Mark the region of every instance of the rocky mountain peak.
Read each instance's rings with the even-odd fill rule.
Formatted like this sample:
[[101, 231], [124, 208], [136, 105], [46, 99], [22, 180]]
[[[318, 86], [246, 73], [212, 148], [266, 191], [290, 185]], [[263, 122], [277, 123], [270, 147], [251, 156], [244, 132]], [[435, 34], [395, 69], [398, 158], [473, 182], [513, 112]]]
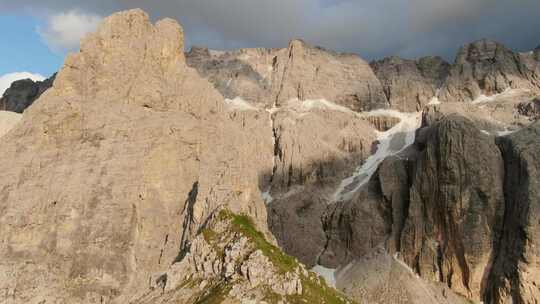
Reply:
[[[136, 9], [128, 11], [117, 13], [105, 19], [95, 32], [86, 36], [81, 43], [81, 52], [68, 56], [62, 69], [59, 74], [56, 86], [59, 90], [86, 95], [91, 94], [113, 93], [117, 97], [126, 97], [127, 102], [138, 102], [143, 103], [145, 99], [163, 98], [151, 92], [136, 92], [144, 89], [144, 85], [133, 85], [139, 83], [145, 78], [150, 81], [161, 81], [171, 84], [181, 76], [184, 67], [183, 42], [183, 31], [179, 24], [171, 19], [164, 19], [152, 25], [147, 14], [141, 10]], [[143, 95], [138, 101], [130, 100], [138, 95]], [[115, 83], [114, 89], [115, 93], [111, 92], [111, 83]]]
[[444, 101], [471, 101], [483, 96], [489, 96], [501, 93], [507, 90], [516, 89], [535, 91], [540, 91], [540, 82], [538, 81], [539, 69], [537, 64], [523, 58], [518, 54], [509, 49], [500, 43], [485, 39], [465, 45], [458, 52], [455, 62], [450, 71], [450, 74], [441, 90], [440, 99]]
[[424, 57], [417, 60], [404, 59], [396, 56], [392, 56], [371, 63], [372, 68], [382, 84], [387, 98], [390, 102], [392, 108], [409, 112], [418, 111], [432, 99], [448, 74], [449, 64], [439, 57]]
[[456, 64], [462, 64], [468, 62], [472, 63], [473, 62], [491, 61], [504, 58], [513, 56], [513, 52], [502, 44], [498, 42], [491, 40], [487, 39], [483, 39], [468, 44], [462, 47], [458, 52], [456, 59]]
[[52, 87], [56, 74], [43, 81], [34, 81], [30, 79], [25, 79], [13, 82], [0, 99], [0, 110], [9, 111], [19, 113], [21, 113], [43, 94], [47, 90]]

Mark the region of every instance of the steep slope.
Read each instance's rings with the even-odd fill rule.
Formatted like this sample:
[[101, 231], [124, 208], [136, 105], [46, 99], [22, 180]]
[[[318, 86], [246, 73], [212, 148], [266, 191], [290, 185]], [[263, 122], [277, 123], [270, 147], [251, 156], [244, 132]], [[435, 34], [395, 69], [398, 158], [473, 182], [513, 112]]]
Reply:
[[191, 238], [213, 210], [222, 205], [228, 205], [232, 211], [251, 215], [264, 232], [266, 225], [265, 207], [258, 191], [259, 171], [271, 170], [272, 151], [271, 128], [267, 127], [268, 136], [256, 137], [246, 132], [242, 121], [233, 121], [224, 108], [223, 97], [184, 63], [182, 30], [175, 21], [163, 20], [153, 25], [142, 11], [134, 10], [116, 14], [106, 19], [97, 31], [82, 42], [81, 51], [68, 57], [53, 86], [25, 114], [19, 124], [1, 139], [0, 152], [5, 160], [1, 163], [0, 192], [0, 288], [10, 302], [126, 303], [133, 293], [148, 287], [148, 281], [155, 281], [189, 245]]
[[265, 239], [263, 234], [256, 230], [249, 217], [236, 215], [224, 209], [211, 216], [208, 222], [193, 241], [189, 251], [181, 261], [172, 265], [156, 282], [151, 282], [151, 288], [138, 294], [132, 303], [230, 303], [271, 303], [354, 303], [334, 289], [327, 286], [323, 279], [310, 272], [293, 258], [285, 255]]
[[30, 79], [26, 79], [13, 82], [0, 99], [0, 110], [21, 113], [27, 108], [47, 90], [52, 87], [56, 74], [43, 81], [34, 81]]
[[444, 282], [454, 290], [480, 301], [482, 287], [494, 253], [494, 245], [500, 233], [504, 206], [502, 157], [493, 137], [485, 135], [469, 121], [458, 116], [448, 116], [425, 131], [417, 142], [422, 146], [413, 177], [408, 215], [401, 237], [401, 251], [404, 261], [424, 277], [436, 281]]
[[486, 302], [491, 303], [536, 303], [540, 297], [540, 190], [540, 166], [537, 160], [537, 156], [540, 151], [540, 121], [530, 126], [506, 137], [500, 138], [498, 142], [505, 160], [505, 182], [504, 186], [506, 205], [503, 225], [504, 229], [498, 247], [486, 292]]

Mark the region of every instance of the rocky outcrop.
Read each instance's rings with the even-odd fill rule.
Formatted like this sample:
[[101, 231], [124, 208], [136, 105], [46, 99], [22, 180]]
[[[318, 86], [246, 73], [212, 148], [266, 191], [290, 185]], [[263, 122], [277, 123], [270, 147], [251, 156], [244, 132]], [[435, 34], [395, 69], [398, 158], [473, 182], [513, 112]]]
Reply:
[[222, 209], [212, 217], [193, 241], [187, 253], [183, 259], [175, 263], [154, 282], [150, 282], [150, 290], [139, 292], [134, 303], [244, 303], [246, 299], [259, 303], [314, 303], [318, 302], [335, 303], [352, 303], [339, 293], [326, 285], [323, 280], [307, 270], [293, 258], [285, 255], [276, 247], [266, 241], [263, 234], [256, 230], [249, 217], [236, 215]]
[[532, 121], [540, 119], [540, 98], [536, 98], [528, 101], [520, 102], [516, 107], [519, 114], [527, 117]]
[[202, 77], [208, 79], [221, 94], [227, 98], [232, 99], [239, 97], [252, 103], [258, 103], [271, 105], [272, 101], [270, 100], [271, 90], [271, 83], [273, 76], [273, 62], [279, 52], [278, 50], [266, 49], [241, 49], [236, 51], [226, 52], [213, 51], [206, 48], [197, 47], [193, 47], [186, 55], [188, 65], [196, 69]]
[[540, 123], [536, 122], [531, 126], [505, 137], [499, 138], [498, 143], [504, 157], [505, 177], [504, 189], [506, 202], [502, 236], [498, 244], [498, 248], [488, 282], [485, 299], [487, 303], [536, 303], [540, 297], [540, 190], [540, 166], [537, 160], [537, 156], [540, 150]]
[[450, 65], [439, 57], [424, 57], [417, 60], [409, 60], [396, 57], [389, 57], [378, 61], [372, 62], [371, 66], [383, 86], [383, 90], [393, 109], [410, 112], [419, 111], [435, 96], [448, 74]]
[[[371, 265], [386, 261], [380, 254], [370, 258], [381, 247], [390, 256], [396, 255], [395, 264], [401, 261], [427, 282], [421, 294], [425, 297], [433, 297], [432, 302], [450, 301], [444, 297], [437, 298], [438, 289], [429, 283], [443, 284], [452, 291], [470, 299], [483, 300], [503, 228], [503, 217], [505, 205], [503, 157], [493, 137], [483, 132], [471, 121], [455, 114], [445, 114], [436, 119], [424, 119], [424, 127], [417, 132], [415, 144], [397, 155], [385, 159], [367, 184], [359, 189], [350, 200], [340, 201], [328, 209], [324, 223], [327, 240], [326, 246], [318, 262], [326, 267], [337, 268], [338, 288], [340, 273], [352, 280], [355, 268], [377, 272], [385, 267]], [[357, 299], [384, 303], [384, 298], [366, 290], [384, 290], [385, 283], [365, 279], [353, 284], [343, 281], [341, 286]], [[409, 286], [402, 290], [405, 294], [415, 288]], [[432, 291], [424, 294], [427, 289]]]
[[482, 95], [488, 96], [501, 93], [508, 89], [526, 89], [538, 91], [540, 87], [540, 75], [537, 70], [537, 62], [532, 62], [526, 63], [520, 54], [515, 53], [501, 44], [490, 40], [480, 40], [464, 46], [459, 51], [455, 62], [450, 69], [450, 73], [438, 97], [444, 101], [458, 101], [458, 102], [474, 100]]
[[197, 69], [202, 76], [206, 78], [225, 96], [229, 98], [241, 97], [253, 103], [264, 103], [268, 108], [274, 105], [281, 106], [293, 99], [303, 100], [323, 99], [349, 108], [355, 111], [367, 110], [387, 107], [388, 103], [384, 94], [380, 83], [367, 63], [357, 56], [350, 54], [341, 54], [311, 46], [301, 40], [292, 40], [287, 49], [243, 49], [231, 52], [218, 52], [205, 49], [195, 48], [187, 55], [188, 64]]
[[404, 261], [423, 277], [436, 281], [444, 282], [454, 290], [462, 294], [480, 300], [481, 291], [493, 259], [495, 243], [500, 234], [504, 205], [504, 199], [502, 187], [504, 175], [501, 154], [493, 138], [484, 134], [469, 121], [458, 116], [449, 116], [427, 129], [423, 130], [417, 141], [421, 148], [417, 161], [410, 194], [410, 203], [407, 219], [401, 237], [401, 251]]
[[10, 87], [4, 93], [0, 100], [0, 110], [21, 113], [27, 108], [47, 90], [52, 87], [56, 74], [43, 81], [34, 81], [30, 79], [19, 80], [12, 83]]

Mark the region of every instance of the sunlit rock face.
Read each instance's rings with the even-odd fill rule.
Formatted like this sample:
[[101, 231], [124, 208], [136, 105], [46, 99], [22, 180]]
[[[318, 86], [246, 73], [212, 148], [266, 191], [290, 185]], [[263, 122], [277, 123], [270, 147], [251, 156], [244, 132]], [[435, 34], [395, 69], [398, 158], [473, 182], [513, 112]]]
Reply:
[[[252, 124], [247, 120], [237, 120], [226, 111], [223, 96], [184, 63], [182, 29], [175, 21], [164, 20], [152, 25], [144, 11], [133, 10], [116, 14], [104, 20], [97, 30], [82, 42], [80, 52], [69, 56], [52, 87], [26, 111], [20, 123], [1, 139], [0, 151], [5, 161], [1, 164], [0, 191], [0, 288], [15, 302], [127, 303], [133, 294], [157, 279], [189, 244], [192, 237], [217, 206], [227, 205], [231, 211], [250, 215], [258, 226], [266, 228], [266, 211], [258, 189], [259, 172], [272, 169], [272, 135], [267, 116]], [[248, 134], [249, 127], [261, 128], [260, 132]]]

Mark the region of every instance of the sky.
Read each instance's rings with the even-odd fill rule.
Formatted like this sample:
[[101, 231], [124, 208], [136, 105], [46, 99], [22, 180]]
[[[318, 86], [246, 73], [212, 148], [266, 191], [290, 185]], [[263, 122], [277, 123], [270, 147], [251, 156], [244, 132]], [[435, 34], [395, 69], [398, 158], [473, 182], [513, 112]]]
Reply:
[[80, 38], [86, 33], [93, 30], [102, 18], [116, 11], [131, 8], [141, 8], [147, 11], [153, 20], [169, 17], [176, 19], [183, 25], [187, 48], [193, 45], [206, 46], [215, 49], [232, 49], [242, 47], [285, 47], [290, 39], [301, 38], [309, 43], [338, 51], [357, 53], [367, 61], [391, 55], [413, 58], [428, 55], [439, 55], [452, 62], [459, 47], [466, 43], [485, 38], [496, 40], [517, 51], [531, 50], [540, 45], [540, 0], [301, 0], [96, 0], [92, 1], [72, 0], [0, 0], [0, 31], [3, 45], [0, 49], [0, 77], [8, 73], [23, 72], [48, 76], [59, 69], [66, 54], [77, 50]]

